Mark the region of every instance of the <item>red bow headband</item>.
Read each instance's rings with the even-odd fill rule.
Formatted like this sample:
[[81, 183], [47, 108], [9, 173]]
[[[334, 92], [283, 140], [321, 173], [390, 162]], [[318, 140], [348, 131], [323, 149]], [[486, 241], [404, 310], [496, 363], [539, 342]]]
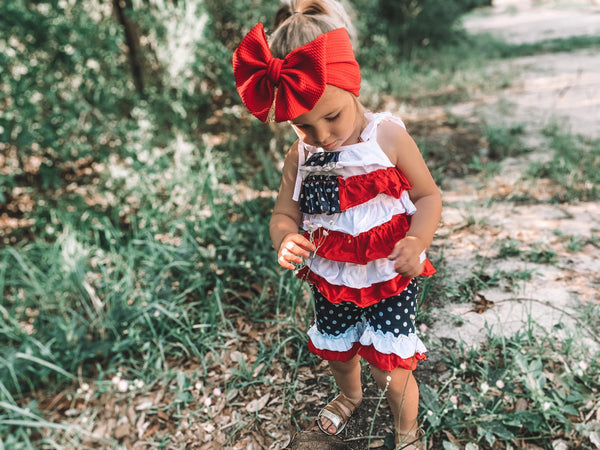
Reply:
[[271, 53], [262, 24], [260, 22], [247, 34], [233, 54], [233, 68], [238, 91], [245, 105], [252, 114], [265, 123], [275, 98], [275, 121], [280, 122], [293, 119], [311, 110], [323, 94], [326, 84], [333, 85], [346, 90], [358, 96], [360, 88], [360, 68], [355, 59], [348, 33], [343, 27], [318, 36], [315, 40], [290, 52], [284, 59], [274, 58]]

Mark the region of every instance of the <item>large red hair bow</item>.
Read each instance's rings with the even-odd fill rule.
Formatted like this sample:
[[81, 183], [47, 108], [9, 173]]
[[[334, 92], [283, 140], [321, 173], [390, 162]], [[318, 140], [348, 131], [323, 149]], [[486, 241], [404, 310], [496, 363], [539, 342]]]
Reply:
[[323, 94], [326, 84], [330, 84], [346, 90], [358, 96], [360, 88], [360, 68], [355, 58], [347, 31], [341, 28], [322, 34], [313, 41], [290, 52], [284, 59], [274, 58], [271, 53], [262, 24], [260, 22], [247, 34], [233, 54], [233, 67], [237, 88], [242, 100], [251, 113], [265, 123], [275, 99], [275, 118], [277, 122], [293, 119], [311, 110]]

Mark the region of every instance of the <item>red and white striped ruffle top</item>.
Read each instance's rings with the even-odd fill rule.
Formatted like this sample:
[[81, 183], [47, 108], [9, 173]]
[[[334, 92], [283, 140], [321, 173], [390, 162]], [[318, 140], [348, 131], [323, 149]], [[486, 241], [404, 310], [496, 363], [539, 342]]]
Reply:
[[[361, 142], [343, 147], [336, 151], [327, 152], [299, 141], [300, 162], [294, 199], [298, 201], [303, 215], [303, 227], [306, 237], [315, 243], [317, 250], [296, 276], [311, 282], [331, 303], [350, 301], [361, 307], [369, 306], [385, 298], [397, 295], [405, 289], [411, 279], [396, 273], [393, 266], [394, 262], [387, 259], [395, 243], [404, 237], [410, 225], [410, 218], [416, 209], [409, 196], [410, 184], [400, 170], [392, 164], [377, 142], [377, 128], [382, 121], [390, 120], [404, 127], [403, 122], [389, 113], [366, 113], [367, 125], [361, 135]], [[430, 261], [425, 259], [425, 267], [422, 275], [431, 275], [436, 272]], [[305, 160], [305, 150], [308, 156]]]

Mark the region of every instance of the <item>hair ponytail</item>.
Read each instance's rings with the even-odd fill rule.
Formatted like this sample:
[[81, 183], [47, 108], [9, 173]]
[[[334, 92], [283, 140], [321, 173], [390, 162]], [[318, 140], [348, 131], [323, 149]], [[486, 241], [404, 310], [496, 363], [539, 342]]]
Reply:
[[283, 2], [280, 6], [276, 14], [274, 19], [273, 30], [276, 30], [287, 19], [292, 16], [293, 12], [291, 4], [287, 2]]
[[270, 40], [270, 46], [273, 56], [280, 58], [284, 57], [293, 50], [312, 41], [322, 34], [338, 28], [345, 28], [349, 35], [354, 48], [356, 43], [356, 32], [348, 14], [343, 5], [338, 0], [288, 0], [281, 5], [275, 16], [274, 23], [275, 30], [272, 34]]

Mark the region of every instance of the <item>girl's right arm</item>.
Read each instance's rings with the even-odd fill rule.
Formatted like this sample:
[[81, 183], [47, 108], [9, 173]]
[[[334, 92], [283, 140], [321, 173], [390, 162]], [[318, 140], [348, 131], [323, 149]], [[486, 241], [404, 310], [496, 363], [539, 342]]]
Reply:
[[285, 158], [280, 189], [270, 222], [270, 234], [274, 247], [278, 253], [278, 261], [281, 266], [292, 271], [296, 267], [291, 263], [302, 264], [304, 258], [308, 258], [311, 252], [316, 250], [316, 246], [298, 232], [302, 217], [298, 202], [293, 200], [293, 195], [295, 187], [298, 165], [298, 146], [297, 141], [291, 148]]

